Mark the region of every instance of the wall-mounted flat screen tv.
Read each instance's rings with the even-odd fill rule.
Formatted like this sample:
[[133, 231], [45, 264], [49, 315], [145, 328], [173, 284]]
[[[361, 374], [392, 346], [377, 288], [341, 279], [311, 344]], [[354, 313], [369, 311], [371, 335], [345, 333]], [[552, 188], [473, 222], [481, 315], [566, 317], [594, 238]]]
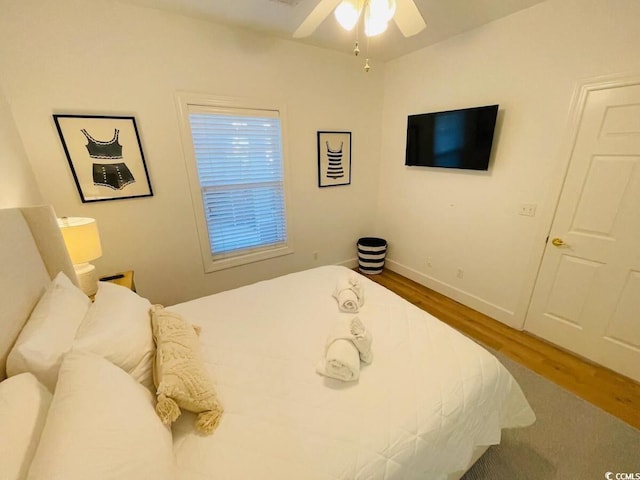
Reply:
[[498, 105], [486, 106], [439, 112], [412, 115], [408, 116], [405, 165], [480, 170], [488, 170], [498, 110]]

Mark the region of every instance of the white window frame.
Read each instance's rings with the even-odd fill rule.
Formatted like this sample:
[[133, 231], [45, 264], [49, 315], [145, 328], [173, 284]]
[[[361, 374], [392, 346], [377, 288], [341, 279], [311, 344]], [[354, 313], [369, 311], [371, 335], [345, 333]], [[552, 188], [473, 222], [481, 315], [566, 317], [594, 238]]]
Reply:
[[[208, 273], [294, 253], [291, 235], [292, 230], [289, 209], [290, 202], [287, 146], [286, 109], [284, 105], [278, 105], [258, 100], [182, 92], [177, 92], [176, 97], [185, 161], [198, 234], [204, 271]], [[190, 106], [210, 108], [214, 110], [227, 111], [236, 109], [276, 111], [279, 113], [282, 148], [282, 158], [286, 243], [274, 246], [265, 246], [239, 252], [231, 252], [224, 254], [212, 255], [204, 205], [194, 148], [189, 114]]]

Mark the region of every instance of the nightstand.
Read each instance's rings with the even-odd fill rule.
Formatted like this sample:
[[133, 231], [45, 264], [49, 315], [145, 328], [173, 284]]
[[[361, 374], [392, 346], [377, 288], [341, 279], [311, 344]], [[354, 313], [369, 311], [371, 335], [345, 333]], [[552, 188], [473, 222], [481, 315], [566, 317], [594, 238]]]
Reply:
[[107, 281], [127, 288], [135, 292], [136, 290], [134, 279], [134, 271], [130, 270], [116, 274], [102, 277], [98, 280], [103, 281]]

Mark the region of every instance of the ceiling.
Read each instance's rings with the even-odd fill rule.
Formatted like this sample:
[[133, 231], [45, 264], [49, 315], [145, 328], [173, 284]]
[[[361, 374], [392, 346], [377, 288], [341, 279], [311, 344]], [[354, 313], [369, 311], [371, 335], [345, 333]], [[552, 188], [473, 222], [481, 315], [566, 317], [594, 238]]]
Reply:
[[[363, 54], [380, 60], [387, 61], [423, 47], [437, 43], [448, 38], [540, 3], [545, 0], [414, 0], [428, 27], [420, 33], [410, 38], [404, 38], [393, 22], [390, 22], [388, 30], [379, 36], [370, 39], [367, 52], [367, 41], [361, 38], [360, 44]], [[319, 2], [319, 0], [118, 0], [121, 2], [155, 8], [210, 21], [243, 27], [294, 40], [292, 34]], [[355, 32], [346, 32], [338, 26], [333, 15], [329, 15], [312, 36], [296, 41], [349, 53], [353, 50]]]

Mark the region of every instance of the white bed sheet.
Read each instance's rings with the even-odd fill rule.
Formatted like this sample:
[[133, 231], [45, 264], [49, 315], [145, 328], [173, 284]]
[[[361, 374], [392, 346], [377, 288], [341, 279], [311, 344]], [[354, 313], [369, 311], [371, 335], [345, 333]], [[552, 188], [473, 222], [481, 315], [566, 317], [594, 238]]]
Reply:
[[201, 342], [225, 412], [215, 434], [204, 438], [193, 431], [193, 416], [185, 413], [174, 426], [174, 448], [182, 480], [254, 480], [407, 479], [438, 480], [467, 467], [475, 447], [499, 443], [501, 428], [526, 426], [536, 419], [515, 380], [493, 355], [439, 320], [364, 277], [365, 303], [358, 316], [372, 333], [374, 358], [371, 365], [363, 365], [358, 383], [345, 383], [320, 376], [315, 371], [316, 362], [322, 357], [326, 338], [337, 320], [353, 315], [340, 313], [331, 295], [339, 277], [351, 272], [344, 267], [326, 266], [282, 277], [170, 307], [193, 323], [202, 326]]

